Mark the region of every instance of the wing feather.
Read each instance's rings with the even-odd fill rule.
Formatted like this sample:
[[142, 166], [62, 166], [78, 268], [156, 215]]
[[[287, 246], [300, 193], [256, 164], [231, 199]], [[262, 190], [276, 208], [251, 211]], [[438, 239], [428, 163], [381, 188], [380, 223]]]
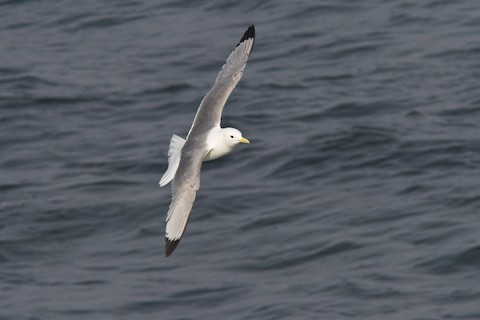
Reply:
[[226, 60], [219, 73], [213, 86], [203, 99], [198, 109], [189, 134], [195, 126], [200, 126], [214, 127], [220, 125], [221, 117], [225, 103], [242, 76], [249, 56], [253, 47], [255, 35], [255, 29], [252, 24], [247, 30], [236, 47]]
[[165, 235], [166, 245], [166, 256], [169, 256], [174, 250], [182, 237], [188, 222], [195, 198], [200, 186], [200, 173], [203, 160], [208, 151], [205, 145], [191, 139], [186, 141], [180, 157], [180, 162], [172, 184], [172, 199], [166, 219], [166, 231]]

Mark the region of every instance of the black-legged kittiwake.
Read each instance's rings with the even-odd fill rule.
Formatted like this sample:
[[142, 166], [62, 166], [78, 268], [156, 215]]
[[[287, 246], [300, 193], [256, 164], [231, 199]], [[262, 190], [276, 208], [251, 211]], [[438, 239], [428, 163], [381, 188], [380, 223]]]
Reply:
[[231, 152], [238, 143], [251, 143], [243, 137], [240, 131], [234, 128], [221, 128], [220, 125], [223, 108], [229, 96], [241, 78], [249, 56], [253, 47], [255, 34], [254, 26], [252, 24], [247, 30], [236, 47], [227, 59], [217, 77], [213, 86], [201, 102], [194, 119], [193, 123], [185, 140], [174, 134], [171, 139], [168, 154], [168, 167], [159, 183], [161, 187], [172, 181], [172, 198], [166, 220], [166, 256], [171, 255], [181, 239], [186, 227], [195, 198], [200, 185], [200, 174], [202, 162], [217, 159]]

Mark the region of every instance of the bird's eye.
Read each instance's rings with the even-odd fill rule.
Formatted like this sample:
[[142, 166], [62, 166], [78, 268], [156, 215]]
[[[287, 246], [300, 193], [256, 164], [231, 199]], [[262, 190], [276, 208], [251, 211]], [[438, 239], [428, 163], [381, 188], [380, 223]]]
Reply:
[[234, 136], [233, 135], [230, 136], [233, 140]]

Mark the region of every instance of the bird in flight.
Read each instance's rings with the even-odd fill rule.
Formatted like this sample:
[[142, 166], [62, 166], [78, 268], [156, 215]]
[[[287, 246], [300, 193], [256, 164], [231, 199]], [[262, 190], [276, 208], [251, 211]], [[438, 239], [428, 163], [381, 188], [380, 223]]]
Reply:
[[200, 186], [200, 174], [202, 162], [217, 159], [231, 152], [238, 143], [251, 143], [243, 137], [240, 131], [234, 128], [221, 128], [220, 124], [223, 108], [228, 98], [241, 78], [254, 43], [255, 29], [252, 24], [246, 31], [243, 36], [222, 67], [213, 86], [203, 99], [200, 104], [191, 127], [185, 140], [177, 135], [172, 135], [168, 152], [168, 167], [159, 182], [160, 186], [164, 186], [172, 181], [172, 197], [166, 219], [165, 248], [165, 256], [170, 256], [177, 246], [184, 233], [197, 192]]

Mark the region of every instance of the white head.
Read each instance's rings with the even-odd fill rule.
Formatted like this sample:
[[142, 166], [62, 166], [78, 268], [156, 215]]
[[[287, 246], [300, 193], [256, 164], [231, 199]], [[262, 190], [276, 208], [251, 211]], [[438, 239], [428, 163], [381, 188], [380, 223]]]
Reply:
[[227, 145], [232, 146], [232, 147], [240, 143], [244, 143], [249, 144], [250, 142], [249, 140], [243, 137], [240, 131], [234, 128], [222, 128], [222, 131], [223, 137]]

